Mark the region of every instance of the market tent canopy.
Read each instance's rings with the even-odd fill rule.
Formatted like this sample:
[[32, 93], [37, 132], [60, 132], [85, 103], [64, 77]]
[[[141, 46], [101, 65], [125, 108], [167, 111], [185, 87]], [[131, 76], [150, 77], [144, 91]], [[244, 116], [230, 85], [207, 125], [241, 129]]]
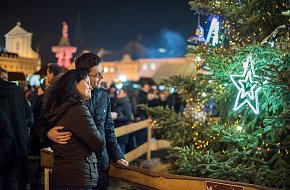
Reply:
[[11, 81], [25, 81], [26, 79], [26, 78], [23, 72], [8, 72], [8, 80]]
[[196, 76], [196, 71], [195, 64], [193, 63], [172, 63], [168, 64], [164, 64], [160, 66], [152, 78], [158, 85], [160, 82], [162, 77], [168, 77], [176, 75], [191, 75]]
[[151, 86], [157, 85], [156, 84], [152, 78], [141, 77], [138, 81], [139, 84], [141, 85], [145, 83], [147, 83]]

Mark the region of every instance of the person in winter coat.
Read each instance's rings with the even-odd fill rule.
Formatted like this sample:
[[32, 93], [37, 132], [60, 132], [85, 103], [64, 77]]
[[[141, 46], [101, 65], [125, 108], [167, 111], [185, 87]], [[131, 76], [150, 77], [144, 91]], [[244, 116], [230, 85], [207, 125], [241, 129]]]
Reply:
[[[116, 105], [113, 109], [114, 110], [112, 111], [116, 113], [116, 116], [111, 118], [114, 120], [115, 126], [116, 127], [118, 127], [129, 124], [132, 122], [133, 115], [132, 111], [132, 107], [129, 101], [129, 96], [128, 98], [127, 92], [125, 88], [121, 88], [116, 95], [116, 97], [115, 101]], [[128, 143], [129, 139], [129, 134], [128, 134], [117, 138], [119, 144], [124, 154], [126, 153], [126, 144]]]
[[[106, 147], [101, 152], [97, 154], [98, 166], [98, 170], [99, 176], [97, 185], [94, 189], [100, 190], [104, 190], [108, 189], [109, 181], [109, 166], [110, 160], [121, 166], [128, 166], [129, 163], [124, 158], [122, 151], [117, 142], [117, 139], [114, 130], [114, 123], [111, 117], [111, 106], [109, 97], [106, 90], [100, 87], [100, 83], [103, 78], [102, 71], [102, 62], [101, 58], [97, 55], [93, 53], [84, 53], [78, 57], [75, 62], [76, 68], [78, 70], [82, 69], [86, 70], [89, 74], [90, 82], [93, 88], [92, 92], [92, 96], [90, 100], [85, 101], [85, 105], [87, 106], [94, 121], [101, 135], [105, 136], [106, 143]], [[42, 128], [38, 134], [41, 140], [46, 141], [51, 140], [60, 144], [66, 144], [71, 137], [71, 133], [63, 132], [59, 130], [63, 128], [63, 126], [56, 126], [51, 129], [47, 129], [46, 125], [42, 125], [40, 121], [36, 128]]]
[[[137, 105], [141, 105], [142, 104], [148, 105], [148, 98], [147, 96], [150, 90], [150, 85], [147, 83], [143, 83], [141, 86], [141, 88], [138, 94], [137, 99]], [[139, 108], [137, 108], [137, 115], [136, 113], [135, 117], [137, 121], [141, 121], [147, 119], [148, 117], [146, 111], [142, 110]]]
[[157, 90], [151, 89], [150, 89], [147, 95], [148, 105], [148, 107], [155, 107], [160, 105], [159, 95]]
[[44, 109], [46, 104], [47, 104], [48, 98], [50, 94], [50, 91], [56, 82], [60, 77], [62, 75], [61, 68], [61, 67], [56, 64], [50, 63], [47, 67], [45, 84], [46, 86], [46, 90], [42, 99], [42, 109]]
[[[33, 115], [34, 117], [34, 121], [37, 121], [39, 117], [41, 114], [42, 107], [44, 94], [46, 89], [45, 81], [37, 87], [37, 94], [35, 98], [34, 106], [32, 108]], [[32, 155], [39, 156], [40, 154], [40, 149], [44, 147], [41, 143], [39, 139], [35, 133], [35, 131], [34, 129], [37, 122], [35, 122], [35, 125], [31, 128], [30, 133], [31, 131], [30, 138], [30, 154]]]
[[14, 138], [13, 139], [12, 144], [8, 150], [6, 157], [10, 159], [6, 159], [4, 168], [0, 170], [3, 172], [3, 185], [2, 189], [17, 190], [21, 189], [25, 189], [29, 181], [28, 153], [28, 130], [26, 122], [29, 118], [31, 113], [28, 103], [25, 98], [23, 90], [14, 83], [6, 81], [0, 78], [0, 107], [5, 113], [11, 125], [12, 133]]
[[72, 134], [71, 139], [64, 145], [58, 143], [52, 142], [51, 147], [54, 153], [54, 160], [52, 174], [52, 185], [54, 190], [77, 189], [84, 189], [88, 190], [97, 185], [98, 172], [97, 169], [97, 159], [94, 153], [99, 153], [105, 147], [105, 139], [100, 134], [86, 106], [83, 105], [83, 101], [91, 98], [91, 88], [89, 77], [85, 71], [69, 70], [57, 81], [52, 89], [46, 106], [44, 109], [44, 116], [50, 126], [60, 125], [64, 126], [63, 131], [70, 131]]
[[[147, 96], [150, 89], [150, 85], [148, 83], [144, 83], [141, 85], [141, 89], [138, 94], [137, 98], [137, 114], [135, 115], [136, 121], [140, 121], [144, 120], [148, 118], [146, 111], [142, 110], [138, 107], [138, 105], [143, 105], [141, 104], [148, 105], [148, 100]], [[135, 135], [136, 139], [137, 146], [139, 146], [143, 144], [147, 141], [147, 129], [145, 128], [146, 129], [142, 129], [133, 133]]]
[[12, 143], [13, 137], [11, 126], [10, 122], [5, 112], [0, 108], [0, 190], [2, 190], [3, 183], [4, 171], [6, 159], [10, 159], [8, 158], [7, 157], [7, 153]]
[[111, 84], [108, 90], [108, 94], [110, 99], [111, 107], [111, 111], [115, 105], [116, 96], [117, 92], [117, 86], [115, 84]]

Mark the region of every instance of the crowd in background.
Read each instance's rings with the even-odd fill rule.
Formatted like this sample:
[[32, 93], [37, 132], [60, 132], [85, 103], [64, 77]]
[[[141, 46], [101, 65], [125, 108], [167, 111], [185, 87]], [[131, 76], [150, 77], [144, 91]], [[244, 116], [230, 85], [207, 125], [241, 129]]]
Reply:
[[[105, 84], [101, 88], [105, 88], [109, 96], [111, 104], [111, 112], [112, 118], [116, 127], [122, 126], [147, 119], [148, 117], [145, 111], [141, 110], [138, 105], [144, 104], [150, 107], [161, 106], [165, 107], [168, 106], [172, 108], [177, 112], [183, 111], [185, 105], [181, 100], [177, 93], [172, 92], [168, 89], [162, 90], [158, 90], [158, 87], [149, 85], [149, 83], [142, 83], [140, 89], [135, 89], [128, 85], [118, 89], [116, 84], [112, 83], [108, 89]], [[26, 81], [18, 82], [18, 87], [16, 88], [22, 89], [21, 95], [24, 99], [20, 98], [22, 102], [23, 108], [16, 108], [13, 111], [17, 112], [22, 109], [26, 111], [22, 112], [25, 126], [20, 131], [19, 127], [12, 130], [18, 130], [26, 136], [25, 141], [20, 143], [22, 147], [25, 143], [27, 146], [23, 155], [27, 155], [27, 158], [23, 159], [21, 169], [16, 171], [21, 171], [21, 174], [17, 173], [18, 179], [22, 179], [22, 183], [18, 183], [20, 189], [26, 189], [26, 186], [29, 182], [28, 155], [39, 156], [40, 152], [40, 149], [47, 146], [41, 142], [35, 133], [34, 126], [35, 128], [35, 122], [40, 115], [43, 103], [43, 99], [46, 89], [51, 83], [62, 71], [56, 67], [50, 67], [51, 70], [42, 81], [39, 86], [32, 86]], [[126, 135], [117, 138], [119, 144], [123, 153], [125, 154], [147, 141], [147, 129], [143, 129], [136, 132]], [[6, 83], [8, 79], [8, 72], [5, 70], [0, 68], [0, 82]], [[12, 144], [12, 142], [7, 141], [6, 149], [1, 147], [1, 156], [9, 152], [8, 143]], [[7, 111], [0, 110], [1, 124], [4, 124], [5, 116], [2, 115]], [[1, 170], [3, 166], [4, 158], [1, 158]], [[3, 175], [8, 175], [2, 172], [0, 178], [2, 183]], [[5, 128], [1, 127], [1, 134]], [[18, 163], [19, 159], [17, 162], [17, 167], [20, 167]], [[18, 148], [19, 148], [19, 145], [14, 145]], [[2, 136], [0, 140], [4, 140]], [[19, 103], [16, 107], [19, 107]], [[11, 131], [8, 128], [7, 131]]]
[[[159, 90], [158, 91], [157, 86], [152, 86], [148, 83], [142, 83], [140, 89], [135, 89], [129, 86], [125, 86], [120, 89], [117, 88], [117, 85], [111, 84], [107, 90], [110, 97], [111, 103], [111, 109], [113, 113], [116, 113], [117, 117], [114, 119], [115, 127], [123, 126], [132, 122], [136, 122], [144, 120], [148, 118], [146, 111], [140, 109], [138, 105], [144, 104], [150, 107], [154, 107], [158, 106], [169, 107], [173, 109], [177, 112], [181, 112], [184, 110], [185, 104], [174, 90], [171, 94], [169, 89]], [[120, 137], [118, 141], [121, 146], [124, 153], [128, 152], [147, 141], [147, 129], [143, 129], [134, 133]]]

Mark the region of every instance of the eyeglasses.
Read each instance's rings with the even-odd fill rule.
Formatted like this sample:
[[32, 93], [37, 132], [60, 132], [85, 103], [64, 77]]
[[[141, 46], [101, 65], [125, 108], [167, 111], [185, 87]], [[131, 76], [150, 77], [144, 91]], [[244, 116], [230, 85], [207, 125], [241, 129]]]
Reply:
[[101, 74], [102, 75], [104, 72], [104, 70], [100, 71], [102, 72], [97, 72], [97, 74], [95, 75], [88, 74], [88, 76], [99, 78]]

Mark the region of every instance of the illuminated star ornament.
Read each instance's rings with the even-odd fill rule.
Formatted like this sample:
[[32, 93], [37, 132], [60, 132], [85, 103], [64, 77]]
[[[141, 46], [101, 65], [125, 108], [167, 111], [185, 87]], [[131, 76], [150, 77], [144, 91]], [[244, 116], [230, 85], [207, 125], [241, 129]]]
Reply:
[[255, 114], [259, 114], [259, 110], [258, 93], [261, 89], [254, 80], [255, 77], [259, 76], [255, 75], [254, 62], [251, 54], [249, 54], [246, 61], [243, 65], [244, 69], [244, 71], [242, 75], [230, 75], [230, 79], [234, 82], [233, 83], [237, 88], [239, 90], [236, 99], [234, 107], [234, 111], [236, 111], [240, 108], [245, 104], [248, 104]]

